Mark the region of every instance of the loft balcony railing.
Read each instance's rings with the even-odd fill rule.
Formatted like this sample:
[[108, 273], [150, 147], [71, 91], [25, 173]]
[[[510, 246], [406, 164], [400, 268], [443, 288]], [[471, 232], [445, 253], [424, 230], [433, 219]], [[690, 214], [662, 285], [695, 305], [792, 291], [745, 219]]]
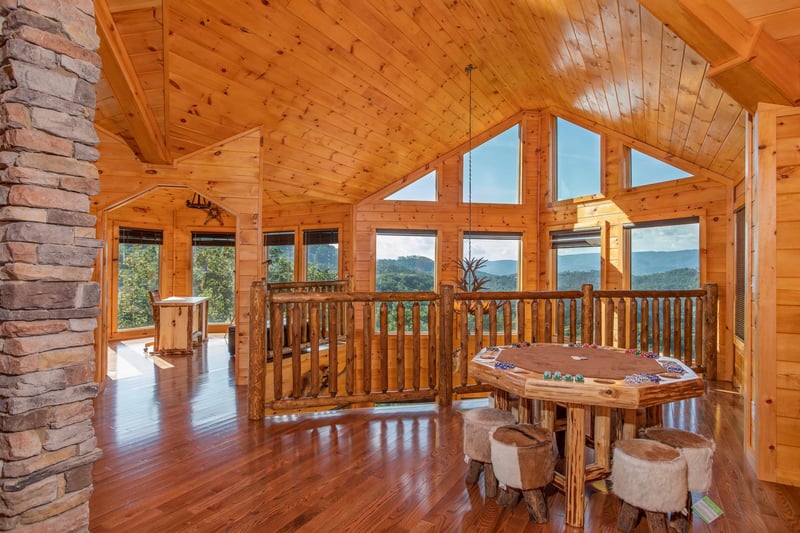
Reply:
[[596, 344], [656, 352], [680, 359], [695, 370], [714, 378], [717, 338], [717, 286], [710, 283], [697, 290], [642, 291], [594, 290], [590, 284], [577, 291], [529, 291], [456, 293], [453, 285], [441, 285], [438, 292], [351, 292], [349, 283], [266, 284], [258, 281], [251, 288], [251, 339], [249, 369], [249, 417], [257, 420], [265, 415], [301, 410], [434, 400], [448, 406], [453, 399], [491, 390], [468, 376], [468, 361], [484, 347], [524, 341]]

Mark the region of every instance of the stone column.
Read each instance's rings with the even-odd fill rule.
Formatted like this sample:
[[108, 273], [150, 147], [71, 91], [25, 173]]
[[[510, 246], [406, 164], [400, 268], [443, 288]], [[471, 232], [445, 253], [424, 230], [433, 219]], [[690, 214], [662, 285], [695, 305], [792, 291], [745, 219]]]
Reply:
[[102, 243], [95, 238], [95, 217], [89, 214], [90, 196], [99, 192], [97, 137], [93, 125], [96, 83], [101, 72], [92, 0], [0, 0], [0, 134], [0, 375], [0, 530], [33, 531], [88, 531], [92, 464], [100, 455], [92, 425], [93, 401], [98, 389], [94, 379], [94, 339], [100, 300], [100, 285], [91, 281], [94, 260]]

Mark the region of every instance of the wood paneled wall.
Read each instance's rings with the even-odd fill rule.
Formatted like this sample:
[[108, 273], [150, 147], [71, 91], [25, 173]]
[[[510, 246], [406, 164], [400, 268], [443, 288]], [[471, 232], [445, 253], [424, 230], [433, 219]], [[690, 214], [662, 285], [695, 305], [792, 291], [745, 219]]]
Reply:
[[[110, 244], [113, 240], [113, 219], [112, 212], [129, 204], [132, 211], [120, 211], [120, 217], [136, 213], [139, 198], [146, 202], [148, 193], [155, 190], [174, 188], [197, 192], [226, 210], [235, 218], [236, 242], [236, 363], [236, 381], [241, 384], [246, 383], [249, 348], [249, 292], [251, 283], [263, 277], [263, 250], [261, 234], [261, 131], [254, 130], [182, 158], [171, 165], [150, 165], [139, 162], [121, 140], [101, 131], [100, 158], [97, 164], [101, 174], [101, 193], [93, 198], [92, 212], [98, 216], [98, 233]], [[98, 261], [97, 271], [102, 273], [103, 293], [110, 294], [111, 247], [107, 246]], [[191, 290], [182, 285], [188, 274], [176, 271], [177, 264], [165, 264], [163, 272], [174, 272], [173, 290], [177, 291]], [[106, 297], [100, 329], [106, 335], [111, 314], [109, 307], [110, 301]], [[163, 213], [139, 212], [140, 218], [145, 224], [153, 220], [166, 223]], [[105, 374], [105, 357], [98, 357], [97, 379], [101, 381]], [[173, 216], [171, 228], [192, 221]], [[99, 354], [105, 354], [105, 338], [100, 337], [97, 347]], [[176, 248], [174, 254], [185, 253]]]
[[757, 141], [755, 145], [756, 173], [753, 179], [751, 226], [755, 252], [751, 271], [756, 289], [752, 296], [752, 334], [746, 345], [746, 355], [751, 357], [755, 385], [752, 397], [755, 423], [750, 427], [754, 434], [749, 439], [754, 451], [759, 478], [800, 486], [800, 353], [797, 348], [800, 338], [800, 242], [797, 237], [800, 232], [800, 214], [797, 207], [800, 202], [800, 109], [761, 105], [758, 110], [755, 127]]

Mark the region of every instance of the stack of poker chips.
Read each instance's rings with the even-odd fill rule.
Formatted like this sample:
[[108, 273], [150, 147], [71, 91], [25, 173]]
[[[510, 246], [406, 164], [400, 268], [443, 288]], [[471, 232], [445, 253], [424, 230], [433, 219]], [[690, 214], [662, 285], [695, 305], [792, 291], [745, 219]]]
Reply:
[[635, 374], [626, 376], [624, 380], [626, 383], [637, 384], [660, 383], [661, 379], [657, 374], [641, 373], [643, 374]]

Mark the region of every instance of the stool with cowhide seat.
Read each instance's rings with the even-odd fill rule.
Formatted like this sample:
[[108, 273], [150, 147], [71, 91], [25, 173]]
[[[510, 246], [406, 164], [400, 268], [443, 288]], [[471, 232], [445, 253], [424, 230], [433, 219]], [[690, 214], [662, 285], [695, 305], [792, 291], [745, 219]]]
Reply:
[[[715, 442], [711, 439], [693, 432], [675, 428], [655, 427], [650, 427], [641, 431], [640, 435], [645, 438], [660, 442], [676, 449], [683, 455], [687, 462], [688, 472], [687, 482], [688, 490], [686, 498], [686, 513], [690, 518], [692, 507], [692, 499], [691, 492], [707, 492], [711, 484], [713, 455], [715, 450]], [[676, 528], [680, 531], [685, 529], [689, 526], [680, 520]]]
[[490, 437], [492, 462], [496, 478], [505, 488], [498, 497], [498, 503], [510, 507], [516, 506], [521, 492], [525, 500], [530, 520], [537, 523], [542, 523], [548, 521], [548, 513], [546, 500], [543, 490], [553, 479], [556, 459], [553, 447], [553, 435], [551, 431], [528, 424], [500, 426], [493, 431]]
[[684, 508], [687, 490], [687, 462], [683, 455], [671, 446], [650, 439], [630, 439], [617, 441], [614, 448], [611, 478], [613, 492], [623, 501], [617, 521], [617, 528], [628, 533], [634, 530], [639, 520], [641, 510], [647, 515], [649, 531], [653, 533], [668, 533], [668, 513], [680, 512]]
[[463, 434], [463, 445], [465, 457], [468, 461], [468, 468], [465, 482], [469, 485], [476, 484], [482, 471], [484, 474], [485, 497], [497, 497], [497, 481], [494, 474], [491, 459], [491, 450], [489, 436], [492, 431], [501, 426], [515, 423], [515, 419], [510, 411], [487, 407], [473, 409], [464, 413]]

